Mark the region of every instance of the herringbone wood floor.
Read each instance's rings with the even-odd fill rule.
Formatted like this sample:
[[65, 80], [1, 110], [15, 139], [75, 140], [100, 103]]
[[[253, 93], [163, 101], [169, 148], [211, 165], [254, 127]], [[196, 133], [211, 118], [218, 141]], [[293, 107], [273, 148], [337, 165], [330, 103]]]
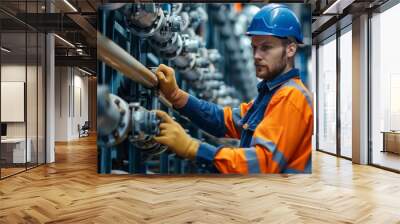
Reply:
[[366, 166], [352, 165], [350, 161], [336, 158], [316, 151], [313, 155], [313, 175], [285, 175], [205, 177], [163, 177], [105, 176], [96, 174], [96, 150], [95, 139], [92, 137], [67, 144], [58, 144], [56, 148], [56, 163], [40, 167], [7, 179], [0, 181], [0, 223], [173, 223], [323, 223], [400, 223], [400, 175], [375, 168]]

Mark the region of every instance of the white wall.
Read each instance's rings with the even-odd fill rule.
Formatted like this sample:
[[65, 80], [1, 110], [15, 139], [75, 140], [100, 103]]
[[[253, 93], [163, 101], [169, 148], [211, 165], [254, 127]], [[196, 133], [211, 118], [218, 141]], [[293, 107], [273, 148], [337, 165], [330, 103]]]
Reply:
[[69, 116], [68, 111], [68, 102], [69, 98], [68, 94], [69, 76], [65, 74], [69, 73], [67, 67], [56, 67], [55, 70], [55, 141], [66, 141], [68, 138], [68, 132], [67, 117]]
[[[23, 64], [3, 64], [1, 67], [1, 81], [16, 82], [22, 82], [26, 83], [26, 108], [24, 103], [22, 109], [24, 114], [26, 109], [27, 120], [23, 122], [7, 122], [7, 137], [12, 138], [25, 138], [25, 134], [29, 140], [31, 150], [32, 160], [35, 163], [37, 158], [39, 158], [39, 163], [44, 163], [44, 150], [45, 145], [44, 138], [45, 133], [44, 128], [45, 121], [43, 112], [44, 108], [44, 92], [43, 85], [44, 87], [43, 78], [42, 67], [38, 67], [30, 65], [26, 66]], [[2, 111], [6, 110], [10, 110], [10, 108], [1, 108]], [[37, 152], [40, 155], [37, 157]], [[6, 95], [1, 97], [7, 97]]]
[[[75, 70], [74, 81], [73, 86], [74, 84], [74, 93], [73, 91], [74, 97], [73, 95], [74, 101], [73, 115], [72, 124], [72, 136], [78, 136], [78, 130], [77, 128], [78, 124], [83, 125], [85, 121], [88, 121], [88, 78], [86, 77], [80, 76], [84, 74], [79, 71], [79, 70]], [[78, 71], [78, 75], [75, 73]]]
[[77, 69], [72, 67], [56, 67], [55, 75], [56, 77], [55, 108], [55, 122], [56, 126], [55, 139], [57, 141], [69, 141], [78, 138], [78, 124], [83, 125], [88, 119], [88, 78], [82, 75], [85, 75]]
[[[36, 135], [36, 122], [37, 118], [36, 109], [37, 104], [36, 89], [36, 78], [34, 79], [32, 78], [36, 76], [36, 66], [28, 66], [16, 64], [6, 64], [1, 66], [1, 81], [10, 82], [16, 82], [14, 81], [22, 82], [26, 82], [25, 78], [27, 69], [28, 82], [27, 93], [27, 105], [28, 109], [27, 113], [28, 125], [28, 137], [30, 137], [29, 134], [31, 133], [30, 128], [35, 131], [35, 137]], [[25, 122], [7, 122], [7, 137], [25, 137]], [[7, 110], [7, 108], [1, 108], [1, 110]]]
[[[26, 70], [25, 65], [20, 65], [17, 64], [13, 65], [2, 65], [1, 68], [1, 81], [18, 81], [25, 82], [25, 77], [26, 73], [25, 68]], [[7, 123], [7, 137], [25, 137], [25, 123], [23, 122], [15, 122], [17, 123], [11, 122], [13, 123]], [[5, 110], [7, 108], [1, 108], [1, 110]]]

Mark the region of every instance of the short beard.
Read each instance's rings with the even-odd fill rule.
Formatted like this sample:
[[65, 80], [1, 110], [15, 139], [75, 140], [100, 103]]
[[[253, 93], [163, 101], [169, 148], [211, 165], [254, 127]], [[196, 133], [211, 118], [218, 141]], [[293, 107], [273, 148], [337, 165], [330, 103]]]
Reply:
[[288, 62], [287, 63], [286, 52], [286, 47], [284, 47], [282, 51], [282, 54], [280, 62], [275, 68], [274, 70], [270, 70], [269, 66], [267, 69], [268, 71], [268, 77], [265, 79], [270, 80], [271, 80], [275, 78], [281, 74], [285, 69]]

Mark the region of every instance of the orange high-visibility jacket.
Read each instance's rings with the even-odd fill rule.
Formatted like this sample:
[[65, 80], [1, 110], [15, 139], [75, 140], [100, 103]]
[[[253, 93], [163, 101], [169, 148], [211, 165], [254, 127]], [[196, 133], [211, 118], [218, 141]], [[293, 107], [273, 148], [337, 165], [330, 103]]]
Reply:
[[248, 103], [242, 103], [239, 108], [222, 107], [190, 96], [186, 106], [177, 110], [191, 119], [194, 123], [207, 132], [218, 137], [228, 137], [240, 139], [240, 148], [225, 146], [215, 147], [206, 143], [201, 143], [196, 156], [196, 161], [200, 166], [211, 170], [216, 169], [221, 173], [311, 173], [311, 152], [313, 125], [313, 104], [311, 95], [298, 76], [299, 72], [296, 68], [269, 81], [264, 80], [257, 85], [259, 93], [255, 100]]

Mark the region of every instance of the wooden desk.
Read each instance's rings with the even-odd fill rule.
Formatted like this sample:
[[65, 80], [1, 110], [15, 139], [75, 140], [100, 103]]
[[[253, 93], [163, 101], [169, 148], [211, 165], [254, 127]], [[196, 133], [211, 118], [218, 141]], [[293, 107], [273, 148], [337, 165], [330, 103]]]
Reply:
[[383, 133], [383, 151], [381, 152], [390, 152], [398, 154], [400, 154], [400, 131], [388, 131], [384, 132], [380, 132]]

